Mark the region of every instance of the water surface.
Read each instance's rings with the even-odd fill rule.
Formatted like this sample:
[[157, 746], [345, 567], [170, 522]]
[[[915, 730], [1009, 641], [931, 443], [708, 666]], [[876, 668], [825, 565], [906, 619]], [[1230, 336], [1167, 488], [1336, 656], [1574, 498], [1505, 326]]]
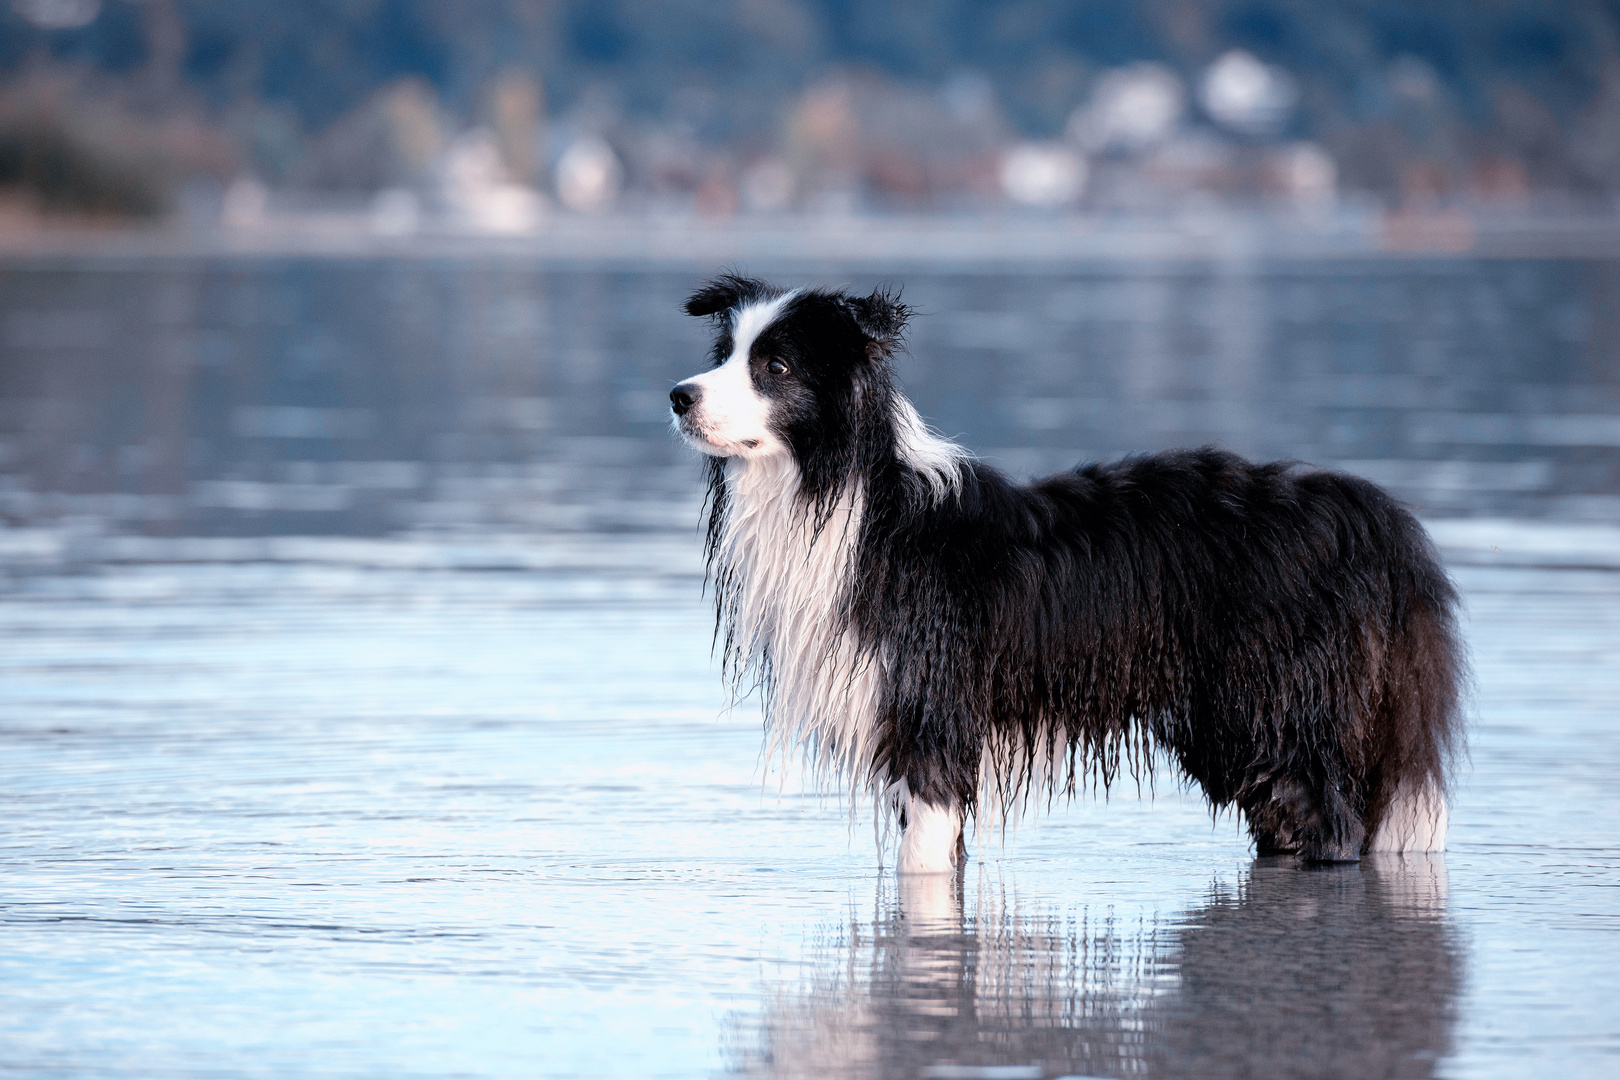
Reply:
[[1620, 1059], [1615, 950], [1620, 930], [1616, 702], [1620, 697], [1620, 577], [1597, 570], [1461, 567], [1479, 673], [1479, 717], [1446, 855], [1315, 871], [1252, 857], [1238, 826], [1160, 779], [1157, 798], [1083, 799], [975, 856], [959, 889], [907, 897], [884, 872], [870, 828], [833, 801], [761, 787], [757, 712], [723, 710], [691, 546], [604, 538], [574, 552], [575, 568], [449, 570], [411, 565], [423, 548], [304, 550], [301, 562], [139, 564], [13, 576], [0, 601], [5, 820], [0, 1062], [36, 1075], [543, 1075], [1198, 1076], [1283, 1075], [1607, 1075]]
[[[702, 367], [707, 348], [705, 323], [678, 314], [681, 302], [713, 268], [615, 268], [524, 259], [175, 259], [165, 263], [10, 259], [0, 273], [0, 520], [154, 535], [381, 535], [414, 530], [531, 531], [687, 528], [696, 475], [665, 433], [669, 387]], [[1569, 260], [1343, 260], [1110, 261], [1024, 271], [894, 267], [887, 279], [917, 311], [899, 375], [926, 418], [985, 457], [1023, 476], [1126, 453], [1215, 442], [1252, 456], [1335, 464], [1389, 485], [1428, 515], [1497, 515], [1620, 522], [1620, 262]], [[785, 284], [832, 282], [866, 288], [883, 280], [866, 268], [764, 264], [750, 268]]]
[[663, 432], [663, 396], [702, 351], [701, 326], [671, 314], [697, 273], [444, 261], [287, 260], [7, 266], [0, 296], [0, 814], [0, 1069], [25, 1076], [333, 1076], [1368, 1077], [1610, 1076], [1620, 1071], [1620, 715], [1620, 532], [1613, 266], [1576, 262], [1125, 266], [908, 278], [919, 316], [905, 382], [939, 426], [1016, 471], [1212, 438], [1251, 453], [1338, 462], [1395, 485], [1427, 514], [1464, 592], [1478, 682], [1470, 759], [1460, 773], [1447, 854], [1317, 870], [1253, 856], [1236, 819], [1217, 818], [1168, 776], [1063, 806], [975, 853], [959, 883], [902, 891], [867, 818], [763, 768], [757, 706], [728, 707], [712, 657], [696, 525], [697, 471]]

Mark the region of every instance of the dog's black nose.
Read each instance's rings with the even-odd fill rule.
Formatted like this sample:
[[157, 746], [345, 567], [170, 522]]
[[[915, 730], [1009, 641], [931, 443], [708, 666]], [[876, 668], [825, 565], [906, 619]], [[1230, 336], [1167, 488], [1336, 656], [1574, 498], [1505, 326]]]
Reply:
[[696, 385], [689, 382], [678, 385], [671, 391], [670, 396], [673, 412], [677, 415], [683, 415], [691, 409], [698, 401], [701, 395], [701, 389]]

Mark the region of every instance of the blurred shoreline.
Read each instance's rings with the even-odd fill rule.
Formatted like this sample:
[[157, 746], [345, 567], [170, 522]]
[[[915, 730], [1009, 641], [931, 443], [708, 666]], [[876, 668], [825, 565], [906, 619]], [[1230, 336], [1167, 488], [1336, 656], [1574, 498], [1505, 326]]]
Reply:
[[1378, 258], [1608, 258], [1620, 256], [1620, 213], [1470, 211], [1455, 207], [1431, 212], [1343, 207], [1317, 214], [1220, 208], [1152, 215], [987, 213], [957, 214], [740, 215], [719, 222], [690, 214], [557, 215], [522, 233], [490, 233], [450, 227], [424, 227], [405, 235], [380, 231], [367, 209], [341, 207], [270, 213], [246, 228], [126, 225], [87, 220], [11, 217], [0, 221], [0, 260], [15, 266], [39, 260], [136, 260], [209, 258], [488, 258], [513, 260], [714, 267], [745, 259], [861, 266], [988, 267], [1025, 264], [1051, 265], [1102, 260], [1136, 261]]

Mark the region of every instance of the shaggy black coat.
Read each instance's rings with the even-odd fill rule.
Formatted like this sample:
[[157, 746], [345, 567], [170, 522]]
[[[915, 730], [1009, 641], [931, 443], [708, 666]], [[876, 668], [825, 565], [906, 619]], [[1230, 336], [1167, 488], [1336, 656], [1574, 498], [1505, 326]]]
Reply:
[[[1065, 795], [1094, 777], [1106, 787], [1124, 768], [1136, 775], [1160, 745], [1218, 807], [1238, 807], [1261, 853], [1294, 852], [1319, 860], [1355, 859], [1371, 839], [1398, 790], [1445, 790], [1447, 763], [1461, 741], [1462, 651], [1455, 631], [1456, 594], [1419, 522], [1393, 498], [1363, 478], [1280, 463], [1255, 464], [1218, 449], [1178, 450], [1081, 468], [1024, 485], [981, 463], [964, 459], [956, 491], [941, 500], [907, 457], [896, 429], [892, 362], [909, 312], [890, 295], [800, 294], [756, 346], [791, 358], [794, 385], [773, 390], [772, 422], [799, 462], [804, 513], [823, 520], [840, 494], [860, 489], [865, 508], [842, 613], [865, 655], [885, 672], [871, 779], [905, 779], [913, 796], [983, 814], [1012, 808], [979, 806], [982, 759], [989, 746], [1014, 747], [991, 760], [1003, 793]], [[730, 350], [722, 316], [739, 302], [778, 294], [761, 282], [725, 276], [691, 298], [688, 313], [721, 316], [717, 361]], [[715, 459], [710, 472], [709, 556], [714, 560], [728, 510], [724, 464]], [[723, 622], [726, 567], [717, 565]]]
[[1143, 761], [1149, 741], [1165, 746], [1216, 807], [1240, 807], [1262, 854], [1293, 850], [1316, 859], [1353, 859], [1376, 829], [1399, 781], [1431, 783], [1443, 790], [1445, 765], [1458, 725], [1459, 654], [1452, 625], [1456, 595], [1415, 518], [1374, 485], [1351, 476], [1246, 461], [1207, 447], [1095, 465], [1021, 486], [977, 462], [968, 466], [960, 498], [932, 506], [913, 497], [900, 466], [872, 478], [849, 612], [859, 635], [887, 664], [881, 760], [925, 799], [975, 805], [982, 747], [994, 728], [1015, 729], [1024, 757], [998, 766], [1032, 773], [1036, 756], [1056, 748], [1069, 758], [1061, 786], [1070, 792], [1090, 769], [1106, 786], [1125, 760]]

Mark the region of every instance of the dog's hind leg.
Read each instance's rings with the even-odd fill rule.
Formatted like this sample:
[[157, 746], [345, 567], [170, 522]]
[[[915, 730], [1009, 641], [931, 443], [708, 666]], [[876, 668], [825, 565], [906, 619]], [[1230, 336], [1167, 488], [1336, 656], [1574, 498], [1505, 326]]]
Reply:
[[1431, 781], [1403, 782], [1387, 806], [1368, 846], [1368, 852], [1388, 852], [1407, 853], [1444, 851], [1448, 822], [1448, 809], [1444, 796]]
[[1336, 790], [1328, 788], [1318, 803], [1319, 808], [1295, 834], [1301, 837], [1297, 853], [1308, 862], [1325, 863], [1356, 862], [1360, 860], [1365, 833], [1365, 828], [1359, 816], [1349, 809], [1348, 800]]
[[1359, 862], [1365, 830], [1360, 819], [1350, 807], [1347, 799], [1329, 783], [1308, 784], [1297, 779], [1284, 777], [1271, 780], [1254, 793], [1259, 797], [1244, 800], [1243, 811], [1260, 855], [1295, 853], [1309, 862]]
[[962, 809], [954, 804], [940, 806], [912, 796], [902, 810], [902, 832], [897, 869], [900, 874], [948, 873], [957, 868], [965, 856]]
[[1450, 753], [1462, 740], [1462, 716], [1459, 687], [1464, 677], [1461, 651], [1446, 613], [1413, 614], [1405, 631], [1392, 649], [1384, 708], [1377, 715], [1377, 731], [1382, 740], [1377, 779], [1369, 796], [1369, 852], [1439, 852], [1445, 849], [1448, 818], [1444, 777]]

